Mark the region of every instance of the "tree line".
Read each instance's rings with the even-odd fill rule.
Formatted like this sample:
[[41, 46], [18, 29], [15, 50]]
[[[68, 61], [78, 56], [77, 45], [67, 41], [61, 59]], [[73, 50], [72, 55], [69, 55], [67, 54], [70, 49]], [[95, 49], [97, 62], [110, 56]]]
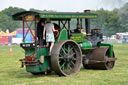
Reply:
[[[105, 36], [110, 36], [116, 33], [123, 32], [128, 32], [128, 4], [127, 2], [124, 6], [118, 9], [116, 8], [110, 11], [111, 10], [105, 10], [102, 8], [98, 10], [93, 10], [90, 12], [96, 13], [98, 15], [97, 19], [91, 20], [91, 28], [100, 28], [102, 32]], [[0, 29], [3, 29], [1, 30], [6, 31], [6, 29], [10, 29], [8, 30], [11, 31], [11, 32], [15, 30], [16, 28], [20, 27], [21, 23], [20, 23], [17, 21], [13, 21], [11, 16], [16, 13], [19, 12], [25, 11], [25, 9], [14, 7], [10, 7], [5, 9], [1, 11], [0, 12]], [[30, 9], [30, 11], [33, 11], [38, 9]], [[45, 11], [49, 11], [47, 10], [42, 10]], [[48, 10], [51, 11], [55, 11], [53, 10]]]
[[102, 33], [107, 36], [110, 36], [116, 34], [114, 33], [124, 32], [128, 32], [128, 4], [127, 2], [124, 6], [118, 9], [116, 8], [111, 11], [105, 10], [102, 8], [98, 10], [92, 12], [98, 14], [98, 18], [95, 20], [93, 20], [94, 24], [93, 22], [92, 27], [99, 28], [101, 28]]

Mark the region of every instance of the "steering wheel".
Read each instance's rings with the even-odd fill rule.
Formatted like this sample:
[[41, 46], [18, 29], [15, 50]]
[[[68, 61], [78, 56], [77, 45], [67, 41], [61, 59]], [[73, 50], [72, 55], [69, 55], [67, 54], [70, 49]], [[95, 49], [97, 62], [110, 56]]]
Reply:
[[58, 29], [55, 33], [54, 31], [54, 37], [57, 38], [59, 34], [59, 30]]

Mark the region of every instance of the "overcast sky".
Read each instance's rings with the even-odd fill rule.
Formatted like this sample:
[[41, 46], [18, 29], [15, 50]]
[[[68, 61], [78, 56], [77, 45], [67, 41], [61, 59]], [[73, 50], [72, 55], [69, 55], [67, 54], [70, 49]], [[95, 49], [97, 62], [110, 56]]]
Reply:
[[1, 1], [0, 4], [0, 11], [4, 9], [10, 7], [8, 6], [23, 8], [29, 10], [31, 8], [43, 10], [45, 9], [48, 10], [65, 11], [66, 13], [66, 11], [68, 12], [72, 11], [70, 12], [74, 12], [78, 11], [78, 12], [82, 11], [86, 9], [95, 10], [102, 8], [109, 10], [112, 10], [113, 8], [117, 8], [121, 7], [124, 3], [128, 2], [128, 0], [0, 0]]

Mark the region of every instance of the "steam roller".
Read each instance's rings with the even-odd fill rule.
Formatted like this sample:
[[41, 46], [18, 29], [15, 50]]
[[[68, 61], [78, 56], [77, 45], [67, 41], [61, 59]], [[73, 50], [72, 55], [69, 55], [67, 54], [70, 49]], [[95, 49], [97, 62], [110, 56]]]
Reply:
[[[108, 70], [113, 68], [116, 60], [112, 44], [110, 44], [103, 42], [103, 35], [101, 32], [100, 28], [91, 28], [91, 19], [96, 19], [98, 15], [90, 12], [92, 11], [88, 10], [84, 10], [84, 12], [59, 12], [29, 11], [25, 11], [17, 13], [13, 15], [12, 16], [13, 20], [21, 21], [23, 29], [22, 27], [23, 42], [19, 45], [24, 49], [25, 53], [23, 59], [20, 59], [21, 64], [21, 68], [25, 66], [27, 72], [29, 72], [33, 74], [33, 75], [44, 74], [48, 74], [54, 71], [57, 75], [62, 76], [69, 76], [77, 74], [80, 70], [82, 62], [85, 69], [99, 69]], [[52, 29], [53, 27], [58, 31], [53, 33], [55, 38], [54, 45], [51, 52], [50, 50], [51, 45], [50, 43], [48, 47], [45, 43], [41, 43], [47, 41], [46, 36], [41, 36], [39, 35], [43, 33], [39, 30], [37, 30], [44, 26], [42, 26], [42, 22], [54, 22], [53, 25]], [[27, 42], [28, 34], [32, 36], [32, 38], [31, 36], [32, 41], [28, 41]], [[43, 37], [45, 37], [46, 39], [42, 41]]]
[[83, 57], [83, 65], [85, 69], [96, 69], [105, 70], [109, 70], [113, 68], [115, 63], [115, 59], [116, 60], [114, 52], [112, 52], [112, 56], [110, 56], [110, 49], [107, 47], [100, 47], [96, 48], [90, 51], [87, 55]]

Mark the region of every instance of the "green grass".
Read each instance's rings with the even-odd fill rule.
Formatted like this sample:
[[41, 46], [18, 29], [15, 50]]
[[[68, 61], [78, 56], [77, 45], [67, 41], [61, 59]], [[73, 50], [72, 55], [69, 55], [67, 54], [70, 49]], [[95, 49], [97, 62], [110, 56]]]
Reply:
[[54, 73], [53, 73], [49, 75], [41, 75], [35, 76], [30, 73], [26, 72], [25, 68], [20, 68], [21, 62], [20, 64], [19, 59], [24, 58], [24, 53], [23, 49], [18, 46], [13, 46], [13, 53], [11, 56], [9, 53], [9, 47], [7, 46], [0, 46], [0, 85], [128, 85], [128, 44], [114, 44], [114, 48], [116, 56], [118, 59], [115, 65], [114, 69], [110, 70], [87, 70], [82, 67], [81, 68], [80, 72], [76, 75], [67, 77], [60, 77]]

